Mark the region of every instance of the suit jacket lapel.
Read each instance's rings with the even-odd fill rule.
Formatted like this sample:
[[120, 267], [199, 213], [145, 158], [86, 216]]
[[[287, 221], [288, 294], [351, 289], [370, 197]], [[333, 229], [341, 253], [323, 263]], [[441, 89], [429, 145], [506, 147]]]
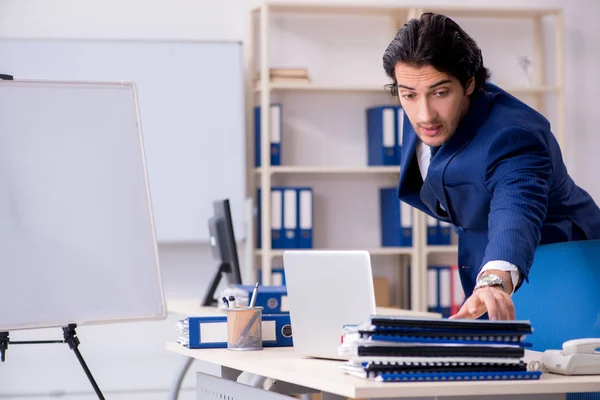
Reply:
[[[429, 203], [434, 199], [438, 200], [443, 208], [448, 214], [450, 221], [452, 220], [447, 198], [443, 184], [443, 175], [450, 160], [465, 146], [470, 142], [470, 138], [463, 141], [454, 141], [450, 147], [450, 141], [443, 145], [435, 156], [431, 161], [426, 178], [424, 182], [421, 196], [424, 202], [428, 199], [430, 199]], [[449, 220], [446, 216], [438, 214], [437, 204], [432, 204], [427, 204], [430, 208], [439, 218]]]

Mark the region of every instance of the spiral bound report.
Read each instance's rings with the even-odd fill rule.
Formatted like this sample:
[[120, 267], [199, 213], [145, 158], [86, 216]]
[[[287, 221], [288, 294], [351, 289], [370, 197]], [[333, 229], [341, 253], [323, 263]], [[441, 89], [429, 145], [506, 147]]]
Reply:
[[528, 321], [482, 321], [374, 316], [359, 326], [349, 326], [345, 329], [339, 349], [339, 353], [348, 357], [348, 361], [341, 366], [344, 373], [381, 382], [463, 381], [520, 380], [538, 380], [542, 372], [529, 370], [524, 360], [525, 348], [532, 345], [525, 341], [527, 334], [533, 331]]
[[540, 378], [542, 372], [536, 371], [510, 371], [506, 372], [497, 372], [493, 373], [483, 372], [451, 372], [447, 373], [443, 372], [413, 373], [383, 373], [375, 378], [376, 381], [385, 382], [402, 382], [425, 381], [486, 381], [509, 380], [535, 380]]

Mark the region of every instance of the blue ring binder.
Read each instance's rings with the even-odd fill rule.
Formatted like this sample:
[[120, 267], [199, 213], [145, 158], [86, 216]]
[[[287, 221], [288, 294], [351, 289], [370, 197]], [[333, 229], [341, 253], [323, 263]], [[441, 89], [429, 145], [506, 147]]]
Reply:
[[541, 375], [541, 371], [516, 371], [512, 372], [507, 372], [491, 374], [487, 372], [468, 372], [446, 373], [429, 372], [427, 373], [382, 373], [374, 379], [380, 382], [421, 382], [425, 381], [429, 382], [434, 381], [478, 381], [513, 380], [534, 380], [539, 379]]

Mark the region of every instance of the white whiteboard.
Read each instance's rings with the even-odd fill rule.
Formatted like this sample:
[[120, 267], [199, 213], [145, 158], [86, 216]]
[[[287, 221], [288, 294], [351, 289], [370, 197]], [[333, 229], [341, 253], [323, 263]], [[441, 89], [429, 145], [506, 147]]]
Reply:
[[160, 319], [167, 316], [161, 280], [135, 95], [135, 86], [131, 84], [87, 84], [71, 83], [0, 81], [0, 262], [2, 273], [2, 285], [0, 289], [0, 331], [41, 327], [65, 326], [70, 323], [85, 324], [138, 319]]
[[149, 177], [159, 243], [208, 241], [208, 219], [212, 214], [212, 203], [215, 199], [230, 198], [234, 228], [238, 238], [243, 231], [245, 184], [245, 128], [243, 60], [242, 45], [238, 42], [181, 42], [159, 41], [1, 39], [0, 44], [0, 73], [12, 74], [16, 79], [38, 79], [92, 81], [135, 81], [138, 91]]

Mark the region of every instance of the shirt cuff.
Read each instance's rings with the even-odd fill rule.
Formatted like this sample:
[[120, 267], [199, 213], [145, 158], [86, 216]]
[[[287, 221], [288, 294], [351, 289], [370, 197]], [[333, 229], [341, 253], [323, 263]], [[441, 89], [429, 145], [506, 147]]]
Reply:
[[512, 284], [512, 289], [511, 296], [514, 292], [520, 277], [520, 272], [517, 267], [513, 264], [506, 261], [498, 260], [493, 260], [485, 264], [480, 271], [477, 277], [477, 281], [480, 279], [483, 272], [490, 269], [510, 272]]

